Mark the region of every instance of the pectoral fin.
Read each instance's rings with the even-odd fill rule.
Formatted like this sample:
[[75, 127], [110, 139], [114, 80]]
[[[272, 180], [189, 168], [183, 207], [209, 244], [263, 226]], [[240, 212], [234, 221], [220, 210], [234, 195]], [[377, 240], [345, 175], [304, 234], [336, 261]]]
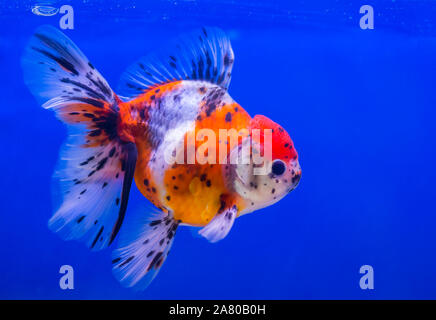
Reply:
[[218, 213], [206, 226], [199, 231], [200, 236], [201, 235], [213, 243], [218, 241], [226, 237], [233, 225], [235, 219], [237, 215], [238, 210], [236, 205], [226, 208]]

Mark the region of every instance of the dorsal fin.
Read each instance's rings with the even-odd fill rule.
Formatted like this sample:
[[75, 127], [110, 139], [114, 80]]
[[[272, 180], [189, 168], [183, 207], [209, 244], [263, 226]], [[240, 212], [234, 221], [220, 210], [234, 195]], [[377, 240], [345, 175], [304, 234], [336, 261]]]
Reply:
[[222, 30], [215, 28], [203, 28], [188, 34], [183, 35], [173, 41], [169, 46], [162, 50], [144, 57], [129, 67], [122, 76], [119, 91], [122, 96], [132, 98], [146, 91], [150, 88], [163, 83], [180, 80], [199, 80], [208, 81], [227, 89], [230, 82], [234, 56], [229, 39]]

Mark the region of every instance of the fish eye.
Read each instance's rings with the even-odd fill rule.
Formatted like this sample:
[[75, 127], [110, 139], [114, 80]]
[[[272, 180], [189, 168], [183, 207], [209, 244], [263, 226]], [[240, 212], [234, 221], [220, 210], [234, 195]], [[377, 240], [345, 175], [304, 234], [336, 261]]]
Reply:
[[272, 173], [277, 176], [278, 176], [282, 175], [285, 171], [286, 170], [286, 166], [284, 162], [281, 160], [275, 160], [272, 165]]

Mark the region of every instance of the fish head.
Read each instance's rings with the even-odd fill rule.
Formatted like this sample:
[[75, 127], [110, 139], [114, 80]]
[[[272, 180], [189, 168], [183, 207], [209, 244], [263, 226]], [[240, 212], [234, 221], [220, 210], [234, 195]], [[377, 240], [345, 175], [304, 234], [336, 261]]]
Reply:
[[[298, 158], [298, 154], [296, 150], [293, 142], [289, 135], [281, 126], [264, 116], [260, 115], [256, 115], [251, 121], [250, 126], [250, 139], [245, 140], [239, 145], [238, 150], [234, 149], [232, 153], [238, 152], [240, 161], [232, 166], [233, 176], [233, 189], [245, 200], [246, 208], [241, 214], [247, 213], [273, 204], [281, 199], [286, 195], [297, 187], [301, 178], [301, 169]], [[243, 151], [247, 144], [251, 144], [249, 148], [245, 148], [248, 152]]]

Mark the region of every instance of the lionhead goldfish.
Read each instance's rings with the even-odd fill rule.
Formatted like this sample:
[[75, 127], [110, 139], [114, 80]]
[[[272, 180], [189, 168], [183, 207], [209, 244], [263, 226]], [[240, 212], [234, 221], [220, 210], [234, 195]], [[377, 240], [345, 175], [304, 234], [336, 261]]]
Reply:
[[[70, 135], [61, 152], [60, 164], [55, 174], [62, 198], [59, 206], [49, 222], [49, 228], [66, 240], [75, 239], [84, 241], [91, 249], [98, 250], [109, 246], [119, 233], [126, 211], [133, 178], [139, 190], [154, 206], [133, 223], [123, 228], [124, 237], [119, 246], [113, 253], [113, 273], [125, 287], [145, 288], [156, 275], [167, 256], [179, 225], [203, 227], [198, 233], [214, 243], [227, 235], [237, 217], [277, 202], [296, 187], [301, 177], [301, 171], [293, 141], [282, 127], [264, 116], [258, 115], [252, 118], [227, 92], [234, 60], [234, 56], [229, 39], [220, 29], [206, 28], [180, 37], [162, 51], [144, 57], [127, 69], [122, 78], [117, 96], [94, 66], [68, 37], [53, 27], [43, 26], [36, 30], [26, 49], [22, 61], [25, 82], [44, 108], [53, 110], [59, 119], [70, 127]], [[199, 134], [202, 129], [208, 129], [208, 142], [217, 142], [203, 152], [209, 161], [168, 161], [165, 153], [175, 147], [197, 151], [203, 146], [190, 143], [187, 138], [192, 132]], [[241, 150], [252, 139], [257, 141], [248, 148], [243, 163], [228, 161], [232, 154]], [[222, 138], [219, 131], [224, 129], [246, 132], [230, 144], [230, 136]], [[254, 162], [254, 156], [268, 152], [270, 157], [264, 157], [261, 164]], [[260, 166], [267, 169], [263, 174], [255, 174], [254, 170]], [[225, 152], [217, 151], [217, 147], [223, 147]], [[186, 160], [190, 155], [183, 155], [181, 160]]]

